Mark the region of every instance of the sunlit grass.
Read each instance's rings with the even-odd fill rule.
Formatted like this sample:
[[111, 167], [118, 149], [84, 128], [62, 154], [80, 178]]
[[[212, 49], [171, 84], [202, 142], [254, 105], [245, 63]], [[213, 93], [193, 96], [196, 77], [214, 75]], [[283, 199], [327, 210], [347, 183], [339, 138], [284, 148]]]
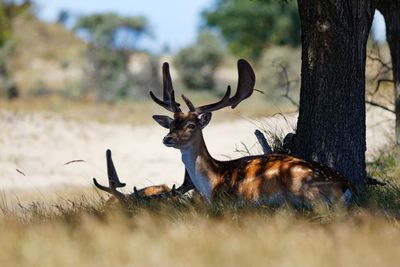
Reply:
[[0, 258], [1, 266], [259, 266], [260, 264], [268, 266], [397, 266], [400, 259], [398, 248], [400, 244], [400, 228], [398, 219], [400, 215], [400, 188], [397, 181], [393, 181], [393, 187], [374, 188], [368, 191], [368, 201], [360, 205], [355, 203], [348, 209], [320, 207], [313, 211], [295, 210], [287, 206], [276, 208], [259, 206], [249, 203], [234, 203], [228, 200], [222, 200], [212, 205], [205, 204], [198, 196], [186, 198], [180, 201], [147, 202], [131, 203], [128, 207], [117, 205], [106, 208], [105, 201], [107, 197], [88, 190], [66, 194], [58, 193], [59, 198], [28, 202], [27, 198], [23, 203], [15, 206], [10, 202], [7, 206], [7, 194], [3, 194], [0, 204]]

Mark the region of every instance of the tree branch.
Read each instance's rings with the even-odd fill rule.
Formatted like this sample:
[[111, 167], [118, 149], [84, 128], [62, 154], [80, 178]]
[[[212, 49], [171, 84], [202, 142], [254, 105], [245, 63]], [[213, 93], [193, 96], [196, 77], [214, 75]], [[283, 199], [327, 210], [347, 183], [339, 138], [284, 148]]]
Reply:
[[382, 105], [372, 101], [366, 101], [366, 103], [372, 106], [378, 107], [382, 109], [395, 114], [395, 111], [388, 108]]
[[381, 83], [385, 82], [389, 82], [394, 83], [394, 80], [390, 79], [379, 79], [377, 82], [376, 89], [375, 87], [374, 94], [376, 94], [379, 89], [379, 88], [381, 84]]
[[284, 76], [285, 81], [286, 82], [282, 84], [281, 87], [285, 86], [286, 88], [286, 89], [285, 93], [281, 95], [283, 97], [289, 100], [294, 106], [299, 107], [299, 104], [289, 95], [291, 83], [298, 82], [298, 79], [294, 80], [289, 80], [287, 69], [283, 64], [279, 63], [277, 65], [281, 70], [282, 75]]
[[256, 135], [257, 139], [261, 146], [264, 154], [268, 154], [272, 153], [272, 150], [267, 140], [262, 132], [257, 129], [254, 133]]

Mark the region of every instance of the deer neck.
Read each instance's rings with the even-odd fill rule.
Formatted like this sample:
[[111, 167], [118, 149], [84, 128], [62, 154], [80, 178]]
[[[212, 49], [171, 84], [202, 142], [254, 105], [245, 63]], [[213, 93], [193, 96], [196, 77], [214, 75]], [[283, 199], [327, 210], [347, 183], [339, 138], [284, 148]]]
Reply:
[[192, 142], [192, 144], [182, 149], [181, 150], [182, 156], [182, 160], [188, 172], [195, 187], [200, 193], [200, 194], [210, 202], [212, 195], [213, 181], [217, 176], [218, 162], [214, 159], [210, 155], [205, 144], [203, 137], [201, 133], [201, 138]]

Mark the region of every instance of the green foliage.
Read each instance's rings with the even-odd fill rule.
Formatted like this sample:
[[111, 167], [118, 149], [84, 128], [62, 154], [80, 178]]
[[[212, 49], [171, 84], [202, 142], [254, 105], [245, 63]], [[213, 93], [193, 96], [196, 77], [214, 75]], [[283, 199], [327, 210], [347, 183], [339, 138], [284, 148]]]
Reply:
[[1, 85], [0, 92], [4, 90], [8, 98], [16, 98], [19, 94], [18, 89], [15, 83], [8, 73], [6, 64], [7, 64], [8, 57], [13, 46], [13, 42], [11, 42], [13, 35], [13, 21], [17, 16], [31, 8], [31, 2], [27, 0], [23, 1], [5, 0], [1, 0], [0, 3], [0, 81]]
[[129, 69], [129, 64], [133, 62], [131, 59], [135, 52], [137, 41], [142, 37], [150, 34], [147, 20], [143, 17], [122, 17], [113, 13], [99, 14], [82, 17], [78, 20], [74, 29], [81, 32], [85, 33], [93, 47], [88, 52], [88, 58], [91, 65], [87, 68], [86, 87], [90, 90], [94, 90], [98, 99], [105, 100], [111, 100], [129, 97], [134, 98], [142, 96], [146, 93], [141, 90], [145, 86], [158, 86], [158, 82], [153, 79], [156, 74], [155, 62], [149, 54], [146, 58], [147, 62], [141, 62], [148, 67], [148, 69], [137, 73], [132, 73]]
[[264, 48], [269, 44], [275, 44], [280, 45], [285, 44], [298, 45], [300, 42], [300, 22], [297, 9], [297, 5], [294, 0], [287, 3], [280, 1], [261, 1], [239, 0], [217, 0], [213, 7], [203, 12], [203, 18], [208, 26], [219, 29], [228, 43], [230, 50], [239, 56], [250, 57], [254, 60], [258, 59], [261, 55]]
[[134, 40], [129, 40], [130, 44], [122, 44], [122, 46], [127, 45], [129, 49], [134, 47], [133, 46], [138, 39], [144, 35], [150, 35], [147, 19], [141, 16], [135, 17], [123, 17], [113, 13], [106, 13], [104, 14], [98, 14], [81, 17], [76, 23], [75, 30], [84, 30], [88, 32], [91, 43], [97, 47], [106, 48], [112, 48], [119, 45], [117, 38], [121, 31], [125, 31], [134, 37]]
[[0, 47], [4, 46], [6, 42], [10, 40], [12, 36], [12, 20], [17, 16], [31, 7], [31, 1], [21, 1], [5, 0], [1, 0], [0, 3]]
[[208, 31], [204, 31], [199, 34], [197, 41], [194, 45], [182, 49], [177, 55], [174, 62], [181, 76], [182, 81], [188, 89], [207, 89], [209, 90], [213, 89], [215, 83], [214, 78], [214, 73], [222, 59], [224, 54], [224, 49], [219, 39], [215, 35]]

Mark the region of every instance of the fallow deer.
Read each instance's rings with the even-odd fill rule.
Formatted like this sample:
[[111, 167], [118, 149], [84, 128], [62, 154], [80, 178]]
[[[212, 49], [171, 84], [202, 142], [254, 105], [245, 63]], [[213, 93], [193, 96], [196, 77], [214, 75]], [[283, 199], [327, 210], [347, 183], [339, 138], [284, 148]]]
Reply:
[[192, 183], [187, 172], [185, 172], [185, 176], [183, 184], [179, 188], [175, 189], [175, 185], [171, 188], [164, 184], [146, 187], [138, 190], [134, 186], [134, 192], [130, 194], [125, 194], [117, 190], [117, 188], [121, 188], [126, 186], [126, 184], [121, 182], [117, 174], [112, 158], [111, 151], [107, 149], [106, 153], [107, 169], [109, 186], [107, 187], [102, 185], [97, 182], [96, 178], [93, 178], [94, 185], [99, 189], [113, 195], [107, 200], [106, 205], [114, 204], [118, 202], [126, 204], [130, 201], [146, 200], [157, 199], [163, 199], [172, 197], [176, 197], [184, 194], [190, 190], [194, 188]]
[[213, 158], [208, 151], [203, 136], [202, 131], [210, 121], [212, 112], [229, 106], [234, 108], [242, 101], [250, 96], [254, 90], [255, 76], [253, 69], [247, 61], [240, 59], [237, 64], [238, 72], [238, 82], [237, 91], [234, 96], [230, 97], [231, 89], [229, 85], [223, 98], [215, 103], [197, 107], [186, 97], [182, 95], [183, 100], [189, 108], [189, 113], [182, 112], [179, 104], [175, 100], [175, 96], [169, 71], [168, 63], [163, 63], [164, 83], [163, 99], [159, 99], [150, 91], [151, 99], [167, 110], [173, 113], [173, 118], [156, 114], [152, 118], [163, 127], [170, 130], [163, 140], [164, 145], [181, 150], [182, 160], [197, 191], [209, 202], [222, 193], [234, 197], [262, 203], [272, 204], [278, 202], [286, 201], [296, 205], [300, 203], [311, 204], [318, 199], [326, 200], [329, 204], [339, 199], [343, 203], [347, 204], [351, 198], [350, 185], [346, 179], [332, 169], [315, 162], [309, 162], [295, 156], [280, 154], [273, 154], [244, 157], [228, 161], [220, 161]]

